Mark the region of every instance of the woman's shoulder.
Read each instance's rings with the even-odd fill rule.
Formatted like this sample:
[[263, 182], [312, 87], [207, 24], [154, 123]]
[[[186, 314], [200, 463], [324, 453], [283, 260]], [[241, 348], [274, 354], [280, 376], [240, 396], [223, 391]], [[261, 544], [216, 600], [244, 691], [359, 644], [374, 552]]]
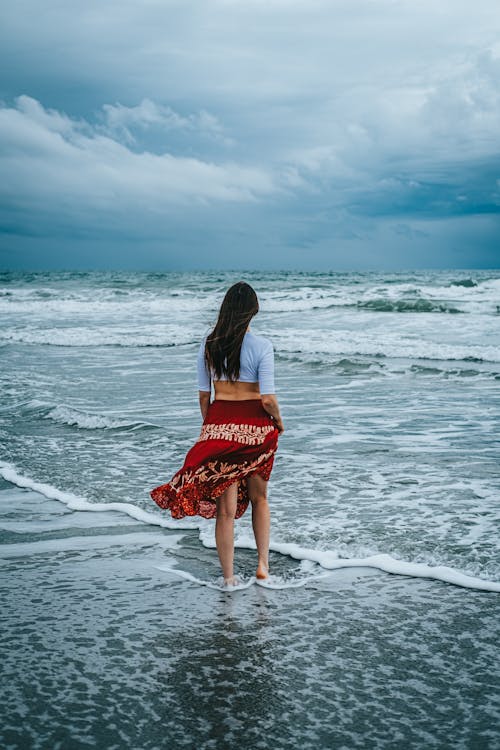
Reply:
[[207, 339], [209, 335], [209, 333], [207, 333], [207, 334], [203, 336], [200, 342], [198, 350], [199, 353], [199, 357], [204, 356], [206, 345]]
[[246, 337], [247, 341], [253, 349], [260, 351], [265, 351], [273, 347], [272, 343], [270, 339], [264, 336], [255, 334], [251, 331], [248, 331]]

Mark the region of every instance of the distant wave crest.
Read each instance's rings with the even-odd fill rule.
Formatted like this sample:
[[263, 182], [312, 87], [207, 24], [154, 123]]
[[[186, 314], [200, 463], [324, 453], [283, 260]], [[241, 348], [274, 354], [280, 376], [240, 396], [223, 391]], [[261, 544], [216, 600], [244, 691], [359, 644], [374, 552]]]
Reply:
[[414, 313], [418, 312], [431, 313], [462, 313], [462, 310], [452, 305], [442, 302], [436, 302], [423, 298], [419, 298], [415, 300], [406, 300], [402, 299], [393, 301], [383, 298], [380, 298], [357, 302], [357, 307], [361, 309], [371, 310], [381, 312], [405, 312]]
[[467, 288], [475, 287], [479, 285], [471, 279], [469, 278], [465, 278], [467, 279], [463, 279], [452, 281], [451, 282], [450, 286], [459, 286]]
[[49, 419], [57, 423], [88, 430], [101, 429], [129, 429], [134, 430], [155, 427], [148, 423], [137, 421], [131, 421], [115, 419], [108, 416], [80, 411], [76, 409], [64, 406], [57, 406], [49, 411], [44, 418]]
[[128, 430], [132, 431], [146, 429], [155, 429], [156, 425], [143, 421], [127, 419], [119, 419], [107, 415], [95, 413], [63, 405], [51, 405], [34, 398], [23, 405], [23, 410], [40, 418], [49, 420], [55, 423], [85, 430]]

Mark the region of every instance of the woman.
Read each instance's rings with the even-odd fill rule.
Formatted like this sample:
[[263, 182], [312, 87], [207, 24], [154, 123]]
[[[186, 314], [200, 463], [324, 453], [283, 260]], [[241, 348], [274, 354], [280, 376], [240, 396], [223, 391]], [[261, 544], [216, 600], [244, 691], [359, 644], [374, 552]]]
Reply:
[[[234, 548], [234, 519], [242, 516], [251, 501], [252, 505], [252, 524], [258, 553], [257, 578], [264, 579], [269, 575], [269, 549], [270, 513], [267, 498], [267, 488], [278, 443], [278, 434], [284, 431], [274, 385], [274, 354], [270, 340], [250, 332], [250, 322], [259, 310], [258, 299], [252, 287], [244, 282], [238, 282], [227, 291], [221, 306], [217, 322], [213, 330], [201, 343], [198, 354], [198, 372], [199, 400], [203, 423], [199, 439], [186, 456], [184, 464], [169, 483], [159, 486], [149, 494], [161, 508], [168, 508], [174, 518], [197, 515], [216, 519], [215, 533], [217, 549], [225, 584], [234, 586], [239, 582], [233, 572]], [[211, 384], [215, 390], [215, 400], [211, 402]]]

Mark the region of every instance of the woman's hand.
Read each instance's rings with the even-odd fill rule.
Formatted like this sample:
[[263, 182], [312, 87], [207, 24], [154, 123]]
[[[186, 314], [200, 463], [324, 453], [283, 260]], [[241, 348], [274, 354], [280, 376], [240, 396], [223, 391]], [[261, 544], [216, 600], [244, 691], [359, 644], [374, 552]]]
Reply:
[[274, 421], [278, 430], [280, 434], [284, 432], [284, 425], [281, 416], [280, 412], [277, 397], [273, 394], [265, 394], [261, 396], [262, 402], [264, 408], [268, 413]]
[[281, 418], [275, 418], [273, 417], [274, 420], [279, 433], [282, 434], [285, 430], [284, 424], [282, 419]]

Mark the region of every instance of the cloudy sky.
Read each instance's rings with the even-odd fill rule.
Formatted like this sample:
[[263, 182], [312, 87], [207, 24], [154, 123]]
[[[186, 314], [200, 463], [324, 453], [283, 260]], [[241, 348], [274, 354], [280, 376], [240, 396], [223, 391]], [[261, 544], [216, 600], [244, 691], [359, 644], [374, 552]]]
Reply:
[[4, 2], [0, 14], [0, 223], [0, 268], [71, 268], [180, 269], [203, 268], [402, 269], [406, 268], [500, 267], [500, 4], [496, 0], [283, 0], [48, 0]]

